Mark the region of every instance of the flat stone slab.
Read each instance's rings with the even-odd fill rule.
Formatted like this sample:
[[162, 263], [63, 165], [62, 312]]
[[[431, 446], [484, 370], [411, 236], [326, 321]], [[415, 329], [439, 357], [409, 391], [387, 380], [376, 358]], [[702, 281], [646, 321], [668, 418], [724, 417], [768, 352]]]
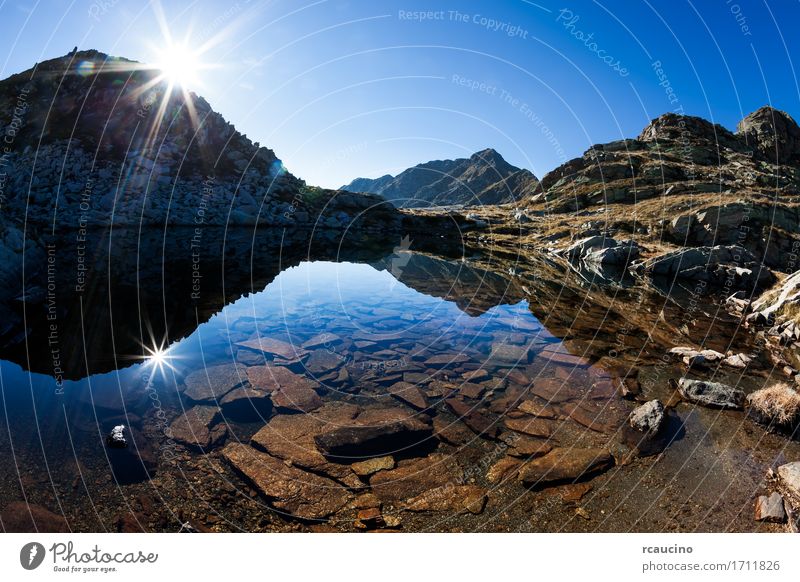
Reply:
[[784, 523], [786, 520], [786, 515], [783, 498], [779, 493], [774, 492], [769, 496], [759, 496], [756, 502], [754, 520], [775, 523]]
[[426, 398], [422, 392], [415, 385], [405, 382], [398, 382], [389, 387], [388, 392], [395, 398], [409, 405], [418, 410], [424, 410], [429, 406]]
[[211, 402], [222, 397], [229, 392], [247, 381], [247, 376], [244, 367], [236, 364], [223, 364], [203, 368], [190, 373], [184, 380], [185, 388], [183, 395], [196, 402]]
[[236, 345], [280, 357], [287, 360], [293, 360], [301, 358], [309, 353], [301, 347], [280, 340], [262, 337], [240, 342], [238, 341]]
[[477, 434], [483, 437], [492, 439], [496, 438], [499, 432], [498, 422], [482, 409], [457, 398], [446, 398], [445, 403], [452, 412], [460, 418], [458, 419]]
[[303, 343], [301, 347], [305, 349], [310, 349], [321, 348], [342, 343], [342, 338], [336, 334], [328, 332], [324, 332], [317, 335]]
[[368, 476], [382, 470], [389, 470], [395, 468], [395, 462], [393, 456], [385, 456], [383, 457], [378, 457], [359, 462], [353, 463], [350, 467], [356, 475], [363, 477]]
[[511, 367], [518, 366], [524, 366], [529, 363], [531, 354], [529, 346], [524, 346], [505, 343], [492, 343], [491, 352], [488, 359], [491, 364], [501, 366], [507, 366]]
[[317, 448], [314, 437], [322, 432], [350, 424], [356, 417], [360, 411], [357, 406], [346, 403], [331, 402], [308, 414], [277, 415], [270, 419], [268, 423], [252, 436], [251, 442], [253, 446], [298, 467], [329, 476], [350, 486], [358, 486], [358, 482], [349, 466], [329, 462]]
[[318, 349], [313, 351], [303, 365], [306, 370], [312, 374], [316, 375], [325, 374], [337, 369], [346, 363], [346, 357], [341, 354], [325, 349]]
[[403, 504], [406, 510], [414, 512], [423, 512], [427, 511], [436, 512], [469, 512], [475, 514], [481, 514], [487, 502], [486, 489], [475, 485], [446, 485], [426, 491]]
[[708, 407], [739, 410], [743, 409], [745, 399], [745, 395], [743, 391], [733, 387], [721, 383], [681, 378], [678, 382], [678, 389], [681, 396], [688, 401]]
[[562, 482], [570, 482], [585, 478], [611, 468], [614, 464], [613, 458], [608, 450], [597, 448], [556, 448], [547, 454], [527, 462], [519, 469], [518, 479], [528, 486], [539, 486]]
[[523, 412], [532, 416], [548, 419], [555, 419], [559, 418], [559, 413], [550, 407], [532, 400], [525, 400], [519, 404], [518, 409]]
[[366, 409], [351, 424], [323, 432], [314, 437], [314, 442], [326, 457], [341, 463], [361, 461], [373, 457], [385, 456], [404, 451], [424, 444], [428, 438], [432, 436], [432, 427], [416, 418], [409, 415], [407, 410], [397, 409]]
[[230, 443], [222, 451], [223, 458], [239, 473], [249, 481], [269, 500], [271, 505], [290, 516], [305, 519], [323, 519], [335, 513], [344, 507], [352, 497], [346, 489], [331, 480], [286, 464], [277, 458], [240, 443]]
[[224, 417], [244, 422], [251, 421], [267, 417], [271, 411], [272, 407], [272, 403], [268, 392], [261, 390], [254, 389], [249, 385], [243, 385], [227, 393], [220, 401], [220, 406]]
[[215, 406], [205, 406], [199, 405], [191, 408], [172, 421], [168, 428], [167, 436], [187, 446], [206, 450], [218, 444], [227, 434], [227, 430], [225, 424], [216, 424], [220, 419], [220, 409]]
[[395, 469], [380, 471], [371, 476], [370, 483], [374, 493], [383, 501], [400, 501], [410, 499], [434, 488], [449, 485], [460, 482], [463, 478], [463, 471], [451, 455], [435, 453], [426, 457], [400, 462]]
[[432, 367], [437, 368], [464, 363], [470, 361], [470, 357], [465, 354], [459, 353], [449, 353], [447, 354], [437, 354], [425, 360], [424, 364]]
[[525, 417], [521, 418], [505, 418], [504, 423], [506, 427], [514, 431], [536, 437], [547, 438], [551, 436], [553, 432], [553, 424], [547, 420], [535, 417]]
[[323, 403], [322, 399], [318, 396], [315, 390], [316, 384], [307, 378], [293, 372], [286, 367], [267, 365], [247, 368], [247, 376], [251, 386], [255, 389], [270, 393], [274, 405], [279, 408], [291, 411], [308, 412], [319, 408]]

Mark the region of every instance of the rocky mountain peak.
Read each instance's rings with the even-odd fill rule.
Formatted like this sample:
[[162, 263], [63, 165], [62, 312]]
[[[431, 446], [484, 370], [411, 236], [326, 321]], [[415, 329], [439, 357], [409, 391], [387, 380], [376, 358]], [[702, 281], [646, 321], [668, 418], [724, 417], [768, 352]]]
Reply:
[[[204, 98], [171, 85], [154, 67], [92, 50], [76, 51], [47, 61], [0, 81], [0, 130], [8, 146], [0, 161], [5, 177], [3, 183], [4, 216], [16, 220], [74, 228], [81, 224], [180, 224], [269, 224], [307, 226], [317, 221], [329, 228], [338, 228], [378, 200], [309, 187], [288, 172], [272, 150], [251, 141], [211, 107]], [[400, 220], [386, 205], [386, 216], [377, 217], [378, 222]]]
[[370, 192], [378, 194], [396, 204], [408, 207], [455, 205], [476, 205], [508, 203], [520, 200], [533, 193], [539, 182], [530, 171], [510, 165], [495, 149], [487, 148], [473, 154], [468, 158], [429, 161], [407, 169], [396, 176], [386, 176], [376, 179], [357, 178], [341, 189], [356, 192]]
[[793, 118], [787, 113], [769, 106], [764, 106], [747, 116], [739, 122], [736, 133], [744, 139], [750, 148], [754, 148], [768, 160], [782, 164], [795, 164], [800, 162], [800, 128]]
[[497, 151], [492, 148], [487, 148], [470, 155], [470, 160], [477, 163], [481, 163], [493, 166], [508, 165], [505, 160]]
[[653, 120], [646, 126], [638, 137], [639, 141], [645, 142], [676, 141], [691, 139], [698, 139], [710, 142], [729, 142], [735, 139], [730, 131], [719, 125], [699, 117], [670, 113], [666, 113]]

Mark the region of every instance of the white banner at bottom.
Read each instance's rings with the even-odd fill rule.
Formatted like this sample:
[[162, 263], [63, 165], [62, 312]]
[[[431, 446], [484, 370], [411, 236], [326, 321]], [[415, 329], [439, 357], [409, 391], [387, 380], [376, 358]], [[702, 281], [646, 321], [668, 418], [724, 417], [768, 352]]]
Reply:
[[0, 539], [0, 570], [3, 580], [159, 580], [191, 576], [191, 582], [209, 580], [294, 580], [354, 581], [362, 578], [384, 581], [445, 580], [559, 580], [583, 576], [596, 580], [671, 580], [676, 579], [792, 581], [800, 580], [800, 537], [788, 534], [347, 534], [1, 534]]

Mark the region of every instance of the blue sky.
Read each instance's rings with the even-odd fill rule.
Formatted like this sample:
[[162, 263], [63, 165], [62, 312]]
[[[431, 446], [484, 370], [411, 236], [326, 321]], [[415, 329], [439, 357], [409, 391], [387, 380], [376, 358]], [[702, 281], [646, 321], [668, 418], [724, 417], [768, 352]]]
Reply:
[[[189, 48], [213, 45], [200, 59], [216, 66], [200, 71], [194, 89], [248, 137], [272, 148], [292, 172], [311, 183], [335, 188], [358, 176], [375, 177], [432, 159], [463, 157], [488, 146], [497, 149], [508, 161], [542, 175], [567, 160], [582, 154], [590, 145], [637, 135], [650, 119], [670, 110], [703, 116], [732, 129], [742, 116], [767, 103], [800, 117], [800, 92], [796, 65], [800, 66], [800, 37], [794, 30], [800, 20], [800, 4], [795, 0], [764, 0], [528, 1], [250, 0], [178, 2], [162, 0], [161, 5], [171, 36], [187, 40]], [[156, 48], [165, 44], [155, 6], [132, 0], [0, 2], [0, 77], [29, 68], [34, 62], [65, 54], [75, 45], [150, 63], [157, 59]]]

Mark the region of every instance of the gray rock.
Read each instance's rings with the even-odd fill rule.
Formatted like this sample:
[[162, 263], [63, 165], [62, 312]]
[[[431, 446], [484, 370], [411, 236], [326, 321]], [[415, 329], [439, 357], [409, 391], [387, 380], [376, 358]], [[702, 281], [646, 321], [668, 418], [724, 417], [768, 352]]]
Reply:
[[786, 113], [771, 107], [765, 106], [750, 114], [738, 123], [737, 134], [745, 138], [749, 146], [753, 148], [769, 161], [783, 164], [797, 162], [800, 158], [800, 129], [795, 121]]
[[784, 502], [782, 497], [778, 492], [774, 492], [769, 496], [759, 496], [756, 502], [755, 511], [755, 520], [774, 523], [783, 523], [786, 519], [786, 513], [784, 509]]
[[747, 367], [752, 361], [751, 357], [745, 354], [739, 354], [731, 355], [722, 360], [723, 364], [731, 367], [739, 369], [743, 369]]
[[114, 426], [107, 437], [107, 443], [109, 447], [116, 448], [127, 448], [127, 443], [124, 434], [126, 428], [125, 425], [118, 425]]
[[796, 500], [800, 501], [800, 461], [797, 461], [785, 464], [778, 467], [777, 472], [782, 484], [784, 485], [787, 490]]
[[760, 299], [753, 304], [753, 314], [746, 319], [749, 321], [753, 318], [753, 322], [760, 325], [766, 324], [770, 317], [784, 309], [787, 305], [800, 302], [800, 271], [797, 271], [784, 280], [780, 286], [777, 296]]
[[750, 251], [743, 247], [735, 245], [718, 245], [710, 247], [687, 248], [667, 253], [645, 261], [642, 267], [645, 272], [655, 277], [664, 277], [685, 279], [704, 282], [713, 287], [724, 286], [736, 289], [749, 289], [766, 287], [776, 279], [773, 273], [756, 259]]
[[743, 391], [721, 383], [681, 378], [678, 382], [678, 386], [679, 392], [683, 398], [691, 402], [705, 406], [730, 409], [743, 409], [745, 395]]
[[631, 427], [641, 432], [653, 435], [659, 432], [663, 425], [665, 418], [665, 410], [663, 404], [657, 400], [652, 400], [635, 409], [629, 416], [629, 423]]

